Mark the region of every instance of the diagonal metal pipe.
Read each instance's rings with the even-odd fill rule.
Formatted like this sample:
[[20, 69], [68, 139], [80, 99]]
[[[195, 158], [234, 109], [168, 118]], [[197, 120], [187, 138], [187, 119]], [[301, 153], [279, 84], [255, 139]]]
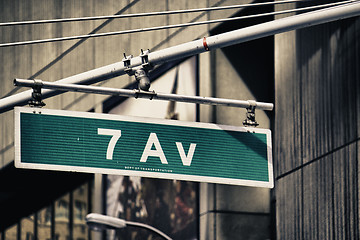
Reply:
[[[325, 23], [353, 17], [360, 15], [360, 1], [342, 5], [279, 19], [256, 25], [201, 39], [178, 45], [154, 52], [148, 54], [148, 62], [155, 65], [174, 60], [199, 54], [206, 51], [233, 45], [268, 36], [280, 33]], [[91, 84], [125, 74], [125, 68], [123, 61], [95, 69], [56, 81], [57, 83], [84, 84], [84, 85]], [[24, 105], [31, 99], [32, 90], [28, 90], [2, 99], [0, 99], [0, 113], [10, 110], [15, 106]], [[42, 90], [43, 98], [47, 98], [62, 93], [61, 91], [49, 90]], [[142, 58], [139, 56], [131, 59], [131, 67], [137, 67], [142, 65]]]

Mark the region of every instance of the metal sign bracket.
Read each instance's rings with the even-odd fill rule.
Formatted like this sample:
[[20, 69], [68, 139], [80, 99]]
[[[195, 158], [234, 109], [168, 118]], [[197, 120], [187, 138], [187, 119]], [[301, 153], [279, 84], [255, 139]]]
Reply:
[[32, 80], [34, 81], [34, 85], [32, 87], [33, 90], [32, 95], [32, 99], [28, 101], [29, 106], [32, 107], [40, 107], [40, 108], [46, 105], [42, 100], [42, 95], [41, 91], [42, 85], [43, 85], [41, 80]]
[[141, 58], [142, 64], [136, 68], [132, 68], [131, 65], [131, 60], [133, 57], [132, 55], [126, 56], [125, 52], [124, 54], [124, 58], [122, 60], [124, 64], [125, 72], [130, 76], [131, 76], [135, 75], [135, 79], [138, 83], [138, 90], [147, 91], [149, 90], [151, 84], [150, 81], [148, 73], [152, 69], [152, 65], [149, 63], [148, 56], [150, 52], [150, 50], [149, 49], [145, 51], [141, 48], [141, 54], [139, 55]]
[[255, 117], [256, 102], [257, 101], [252, 100], [248, 100], [250, 106], [245, 109], [247, 109], [246, 118], [243, 122], [243, 125], [247, 127], [248, 126], [253, 127], [257, 127], [259, 125], [256, 120]]

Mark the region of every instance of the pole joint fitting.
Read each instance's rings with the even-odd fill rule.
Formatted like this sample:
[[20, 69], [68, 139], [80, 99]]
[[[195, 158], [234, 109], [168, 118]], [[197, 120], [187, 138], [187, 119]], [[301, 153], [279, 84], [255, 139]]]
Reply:
[[148, 71], [142, 67], [141, 67], [135, 70], [135, 78], [138, 83], [138, 88], [139, 90], [148, 91], [151, 85], [150, 80], [148, 76]]

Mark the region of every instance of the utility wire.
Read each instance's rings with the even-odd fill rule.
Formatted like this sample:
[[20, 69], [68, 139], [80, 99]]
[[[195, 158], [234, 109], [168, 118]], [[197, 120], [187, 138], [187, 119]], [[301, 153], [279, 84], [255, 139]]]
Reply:
[[0, 27], [5, 26], [14, 26], [21, 25], [40, 24], [55, 23], [72, 22], [82, 21], [99, 20], [120, 18], [130, 18], [137, 17], [154, 16], [165, 15], [178, 14], [200, 12], [204, 12], [222, 10], [235, 9], [240, 8], [262, 6], [269, 5], [284, 4], [289, 3], [311, 1], [309, 0], [285, 0], [281, 1], [272, 2], [254, 3], [237, 5], [213, 7], [192, 9], [182, 10], [177, 10], [143, 13], [128, 14], [116, 15], [101, 16], [89, 17], [67, 18], [60, 19], [38, 20], [24, 21], [12, 22], [8, 22], [0, 23]]
[[246, 19], [251, 18], [268, 16], [273, 15], [286, 14], [300, 11], [304, 11], [333, 6], [349, 3], [353, 2], [358, 0], [350, 0], [346, 1], [326, 4], [307, 7], [295, 9], [285, 10], [260, 14], [250, 15], [230, 18], [211, 20], [197, 22], [178, 24], [162, 26], [153, 27], [136, 29], [102, 33], [81, 35], [75, 36], [64, 37], [45, 39], [25, 41], [18, 42], [4, 43], [0, 44], [0, 47], [4, 47], [25, 45], [45, 43], [82, 39], [110, 36], [116, 35], [136, 33], [142, 32], [162, 30], [174, 28], [194, 26], [208, 24], [223, 22], [238, 20]]

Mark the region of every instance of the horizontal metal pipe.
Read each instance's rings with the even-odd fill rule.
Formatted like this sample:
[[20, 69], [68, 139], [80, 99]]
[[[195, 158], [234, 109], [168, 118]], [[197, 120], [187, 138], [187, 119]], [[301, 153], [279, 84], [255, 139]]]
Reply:
[[49, 89], [58, 90], [64, 92], [68, 91], [98, 94], [109, 95], [124, 96], [126, 97], [143, 98], [154, 100], [162, 100], [182, 102], [199, 104], [218, 105], [233, 107], [246, 108], [253, 106], [257, 109], [265, 110], [270, 111], [273, 109], [273, 104], [260, 102], [239, 100], [207, 97], [191, 96], [175, 94], [159, 93], [144, 91], [125, 89], [120, 89], [103, 87], [95, 86], [89, 86], [73, 84], [63, 84], [38, 80], [14, 79], [14, 85], [19, 86], [30, 87], [34, 87], [38, 86], [44, 89]]
[[[292, 30], [352, 17], [360, 15], [360, 1], [357, 2], [339, 6], [283, 18], [237, 30], [209, 37], [205, 39], [197, 40], [175, 46], [154, 52], [148, 54], [148, 59], [151, 64], [155, 65], [174, 60], [199, 54], [205, 51], [232, 45]], [[116, 63], [82, 73], [56, 81], [60, 83], [90, 84], [105, 80], [117, 76], [125, 74], [124, 62], [118, 62]], [[0, 99], [0, 113], [12, 109], [14, 106], [26, 104], [27, 101], [31, 99], [31, 90]], [[54, 90], [43, 90], [43, 98], [45, 98], [59, 94], [61, 92]], [[141, 57], [138, 56], [131, 59], [131, 66], [135, 67], [142, 64]]]

